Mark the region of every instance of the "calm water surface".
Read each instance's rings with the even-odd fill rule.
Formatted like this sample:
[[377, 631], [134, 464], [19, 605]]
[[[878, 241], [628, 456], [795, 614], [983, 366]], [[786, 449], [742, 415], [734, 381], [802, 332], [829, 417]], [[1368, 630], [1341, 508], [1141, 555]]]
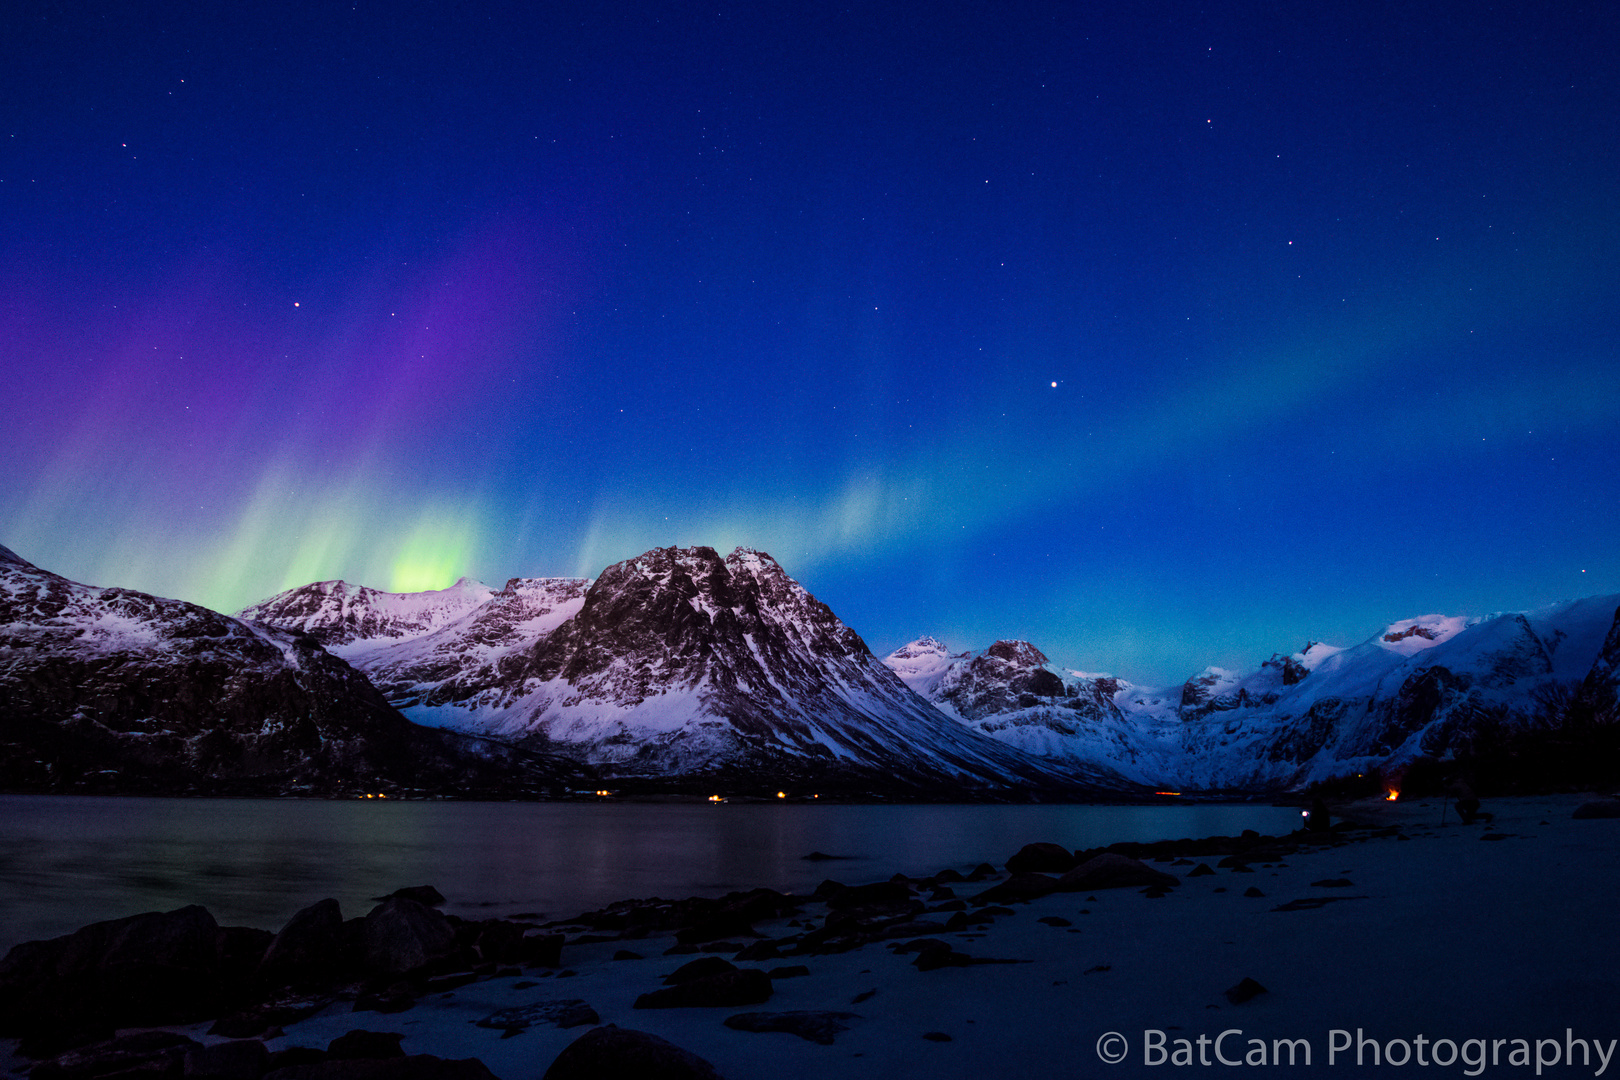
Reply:
[[[62, 796], [0, 796], [0, 951], [24, 940], [62, 935], [92, 921], [201, 902], [223, 924], [278, 929], [297, 909], [328, 896], [338, 899], [347, 918], [365, 913], [374, 898], [404, 885], [433, 884], [450, 899], [445, 909], [470, 918], [531, 913], [560, 919], [630, 897], [712, 895], [763, 885], [789, 892], [809, 892], [827, 876], [852, 883], [1003, 861], [1027, 841], [1052, 841], [1072, 848], [1218, 834], [1288, 832], [1299, 822], [1297, 809], [1247, 804], [1134, 807], [1086, 806], [473, 803], [122, 798]], [[848, 857], [832, 863], [803, 860], [812, 850]]]

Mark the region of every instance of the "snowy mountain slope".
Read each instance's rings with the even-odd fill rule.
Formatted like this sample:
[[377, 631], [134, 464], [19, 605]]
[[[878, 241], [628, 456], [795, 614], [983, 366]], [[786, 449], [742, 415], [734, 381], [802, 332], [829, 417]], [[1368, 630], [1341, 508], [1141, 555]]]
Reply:
[[1617, 609], [1614, 620], [1606, 635], [1598, 657], [1577, 691], [1571, 707], [1572, 721], [1580, 726], [1608, 725], [1620, 722], [1620, 609]]
[[1063, 762], [1071, 767], [1102, 764], [1139, 785], [1162, 786], [1180, 765], [1178, 737], [1181, 723], [1171, 694], [1138, 687], [1112, 676], [1057, 669], [1038, 648], [1024, 641], [1002, 640], [979, 652], [951, 653], [939, 640], [924, 636], [891, 654], [882, 661], [913, 689], [967, 727], [1034, 755]]
[[1057, 767], [964, 729], [922, 700], [871, 654], [859, 636], [785, 573], [770, 555], [740, 548], [724, 559], [710, 548], [657, 549], [607, 568], [594, 582], [561, 579], [517, 580], [479, 607], [427, 634], [385, 644], [352, 638], [340, 648], [413, 720], [559, 752], [624, 775], [647, 776], [730, 774], [753, 777], [844, 779], [933, 790], [1010, 788], [1074, 792], [1080, 783], [1119, 784], [1110, 772], [1083, 765]]
[[286, 591], [236, 613], [239, 619], [253, 620], [304, 633], [331, 648], [359, 642], [376, 644], [419, 637], [454, 621], [488, 601], [495, 592], [488, 585], [463, 577], [448, 589], [404, 594], [390, 593], [341, 581], [323, 581]]
[[87, 587], [38, 568], [0, 547], [0, 772], [6, 788], [247, 792], [320, 791], [574, 777], [578, 771], [481, 742], [471, 743], [412, 725], [390, 706], [362, 675], [304, 635], [227, 617], [191, 604], [124, 589]]
[[589, 579], [555, 578], [547, 579], [511, 579], [502, 590], [459, 617], [424, 635], [380, 643], [376, 640], [356, 640], [332, 650], [356, 662], [393, 703], [401, 707], [435, 706], [464, 700], [500, 679], [500, 665], [514, 654], [529, 649], [576, 614], [584, 602]]
[[983, 653], [951, 655], [932, 638], [910, 644], [885, 661], [939, 706], [977, 730], [1035, 753], [1105, 765], [1140, 783], [1202, 789], [1294, 786], [1341, 773], [1404, 763], [1422, 755], [1446, 757], [1467, 751], [1482, 729], [1544, 722], [1573, 698], [1593, 702], [1593, 712], [1613, 716], [1620, 632], [1615, 630], [1619, 597], [1594, 597], [1523, 612], [1473, 619], [1434, 615], [1398, 621], [1360, 645], [1344, 650], [1314, 642], [1292, 655], [1276, 655], [1249, 673], [1209, 668], [1176, 689], [1157, 692], [1114, 679], [1055, 669], [1028, 643], [999, 642]]

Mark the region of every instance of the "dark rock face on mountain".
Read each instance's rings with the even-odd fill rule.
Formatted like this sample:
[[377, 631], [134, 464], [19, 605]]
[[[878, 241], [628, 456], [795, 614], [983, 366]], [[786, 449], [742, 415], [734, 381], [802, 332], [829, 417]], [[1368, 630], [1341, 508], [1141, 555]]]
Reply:
[[1135, 755], [1128, 745], [1151, 731], [1130, 732], [1120, 703], [1135, 689], [1114, 677], [1059, 671], [1037, 647], [1025, 641], [1000, 640], [982, 652], [953, 654], [934, 638], [920, 638], [883, 659], [907, 685], [971, 729], [1041, 757], [1073, 763], [1105, 761], [1116, 770]]
[[513, 714], [535, 738], [582, 748], [589, 760], [630, 772], [686, 772], [716, 768], [790, 776], [864, 776], [928, 787], [1062, 786], [1073, 783], [1059, 771], [963, 729], [921, 700], [872, 655], [863, 640], [764, 554], [742, 548], [723, 559], [711, 548], [661, 549], [610, 567], [592, 584], [577, 615], [500, 670]]
[[362, 675], [309, 637], [229, 618], [198, 606], [124, 589], [86, 587], [38, 568], [0, 547], [0, 785], [13, 790], [57, 790], [249, 793], [430, 790], [513, 790], [575, 779], [578, 769], [496, 744], [420, 728], [403, 718]]
[[1003, 640], [996, 642], [981, 654], [971, 658], [948, 687], [941, 687], [940, 699], [950, 703], [960, 715], [967, 719], [978, 719], [990, 713], [1006, 712], [1016, 708], [1028, 708], [1068, 696], [1063, 679], [1046, 667], [1048, 658], [1028, 642]]
[[1620, 724], [1620, 609], [1616, 609], [1614, 621], [1606, 636], [1597, 659], [1581, 685], [1571, 706], [1571, 719], [1578, 726], [1587, 727]]

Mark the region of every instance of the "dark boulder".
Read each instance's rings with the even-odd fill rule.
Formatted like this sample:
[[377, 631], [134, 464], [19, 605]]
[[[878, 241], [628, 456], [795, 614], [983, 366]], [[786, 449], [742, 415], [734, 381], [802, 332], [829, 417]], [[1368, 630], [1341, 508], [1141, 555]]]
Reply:
[[1620, 800], [1614, 799], [1604, 799], [1581, 804], [1572, 814], [1572, 819], [1595, 819], [1620, 818]]
[[770, 978], [764, 971], [757, 969], [740, 969], [708, 976], [640, 995], [634, 1002], [634, 1008], [734, 1007], [762, 1003], [770, 998], [773, 989]]
[[256, 928], [244, 927], [220, 927], [217, 946], [221, 977], [229, 983], [246, 985], [258, 971], [262, 958], [275, 937], [271, 932]]
[[562, 1050], [541, 1080], [723, 1080], [708, 1061], [655, 1035], [646, 1032], [609, 1026], [593, 1028]]
[[990, 887], [971, 899], [975, 905], [1014, 902], [1027, 902], [1047, 895], [1059, 889], [1059, 882], [1043, 874], [1027, 872], [1015, 873], [1006, 880]]
[[0, 963], [0, 1036], [23, 1037], [26, 1051], [44, 1054], [111, 1035], [115, 1028], [190, 1023], [216, 1014], [241, 991], [226, 978], [220, 955], [222, 932], [206, 909], [196, 905], [164, 913], [148, 913], [92, 924], [61, 938], [19, 944]]
[[472, 938], [472, 945], [483, 961], [501, 964], [521, 963], [524, 958], [524, 938], [530, 928], [524, 924], [498, 919], [491, 919], [478, 923], [468, 924], [475, 928]]
[[780, 916], [798, 910], [799, 903], [795, 898], [768, 888], [761, 888], [728, 894], [717, 901], [717, 912], [736, 915], [747, 922], [751, 922]]
[[340, 906], [335, 899], [327, 898], [298, 911], [274, 937], [264, 951], [259, 971], [260, 979], [272, 985], [287, 985], [325, 981], [335, 976], [342, 966], [347, 942]]
[[1231, 1004], [1242, 1004], [1261, 994], [1268, 993], [1267, 989], [1252, 978], [1245, 977], [1240, 983], [1224, 991], [1224, 995]]
[[742, 915], [734, 912], [722, 912], [677, 931], [676, 940], [682, 944], [701, 944], [738, 936], [756, 936], [750, 921]]
[[[220, 929], [207, 909], [194, 905], [166, 913], [149, 913], [98, 925], [108, 929], [104, 937], [82, 932], [71, 937], [64, 962], [70, 966], [80, 957], [94, 962], [96, 989], [109, 1005], [116, 1003], [120, 1021], [130, 1025], [167, 1023], [206, 1016], [217, 1000]], [[76, 946], [86, 946], [82, 954]]]
[[1154, 869], [1137, 859], [1114, 853], [1104, 853], [1093, 858], [1063, 875], [1057, 882], [1056, 890], [1073, 892], [1122, 887], [1151, 886], [1173, 887], [1179, 885], [1179, 879], [1172, 875]]
[[1005, 863], [1007, 871], [1014, 874], [1025, 872], [1064, 874], [1076, 865], [1075, 855], [1068, 849], [1056, 843], [1028, 843]]
[[911, 942], [908, 948], [915, 946], [917, 955], [912, 964], [920, 971], [930, 971], [948, 967], [963, 967], [1019, 963], [1020, 961], [1009, 959], [974, 957], [957, 952], [946, 943], [935, 939], [924, 939], [920, 942]]
[[779, 967], [771, 969], [768, 973], [773, 982], [782, 979], [810, 976], [810, 970], [807, 965], [800, 964]]
[[501, 1010], [474, 1022], [476, 1026], [502, 1030], [509, 1033], [517, 1032], [540, 1023], [550, 1024], [562, 1029], [600, 1023], [600, 1017], [588, 1003], [580, 999], [553, 999]]
[[515, 962], [541, 967], [560, 967], [561, 950], [566, 940], [565, 935], [536, 930], [527, 931], [517, 944], [513, 957]]
[[400, 1045], [403, 1037], [401, 1033], [386, 1033], [355, 1029], [330, 1041], [327, 1047], [328, 1058], [334, 1060], [363, 1060], [405, 1057]]
[[734, 1015], [724, 1021], [725, 1026], [734, 1030], [759, 1033], [768, 1032], [784, 1032], [823, 1045], [832, 1045], [837, 1035], [850, 1029], [847, 1020], [860, 1019], [857, 1014], [838, 1011], [789, 1011], [745, 1013]]
[[735, 959], [744, 962], [753, 962], [780, 958], [781, 953], [777, 943], [768, 939], [764, 939], [752, 943], [743, 948], [736, 954]]
[[82, 1046], [36, 1065], [29, 1075], [44, 1080], [92, 1080], [105, 1076], [138, 1077], [180, 1076], [184, 1058], [188, 1051], [201, 1048], [201, 1044], [182, 1035], [164, 1031], [148, 1031]]
[[736, 965], [722, 957], [716, 956], [706, 956], [683, 965], [663, 978], [665, 985], [676, 985], [688, 983], [715, 975], [738, 970]]
[[364, 963], [369, 970], [387, 974], [404, 974], [450, 958], [456, 954], [456, 938], [453, 926], [441, 913], [414, 900], [396, 897], [383, 901], [366, 916], [363, 933]]
[[183, 1075], [189, 1080], [258, 1080], [268, 1070], [270, 1055], [264, 1043], [256, 1039], [244, 1039], [205, 1046], [198, 1046], [186, 1050], [183, 1059]]
[[825, 900], [829, 909], [842, 911], [859, 908], [903, 910], [913, 901], [911, 891], [907, 884], [894, 881], [886, 881], [859, 886], [830, 890]]

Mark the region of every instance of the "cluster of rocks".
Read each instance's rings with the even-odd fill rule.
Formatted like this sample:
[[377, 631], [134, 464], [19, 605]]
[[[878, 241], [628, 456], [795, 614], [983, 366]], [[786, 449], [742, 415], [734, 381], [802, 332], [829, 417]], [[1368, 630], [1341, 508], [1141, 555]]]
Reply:
[[147, 913], [89, 925], [61, 938], [21, 943], [0, 960], [0, 1037], [19, 1037], [22, 1054], [38, 1057], [110, 1037], [118, 1028], [196, 1023], [218, 1018], [210, 1034], [249, 1039], [317, 1012], [341, 998], [353, 998], [356, 1011], [394, 1012], [411, 1006], [417, 996], [506, 971], [515, 974], [518, 965], [557, 966], [564, 937], [530, 924], [505, 920], [464, 920], [435, 910], [444, 898], [430, 887], [416, 887], [386, 897], [364, 917], [344, 920], [337, 901], [328, 899], [297, 912], [279, 933], [243, 927], [220, 927], [207, 909], [195, 905], [164, 913]]
[[[839, 953], [882, 942], [921, 971], [1021, 961], [968, 955], [941, 938], [982, 929], [1022, 904], [1053, 893], [1135, 888], [1156, 897], [1181, 882], [1143, 859], [1191, 867], [1188, 877], [1213, 873], [1204, 857], [1234, 871], [1280, 860], [1304, 847], [1346, 842], [1342, 830], [1332, 834], [1215, 837], [1074, 851], [1052, 842], [1027, 844], [1005, 862], [1005, 874], [992, 865], [854, 885], [827, 879], [807, 898], [761, 888], [714, 898], [627, 900], [568, 920], [541, 925], [517, 920], [467, 920], [438, 911], [445, 899], [429, 886], [398, 890], [360, 918], [344, 919], [336, 900], [324, 900], [298, 911], [279, 932], [221, 926], [200, 906], [92, 924], [64, 937], [18, 945], [0, 963], [0, 1037], [17, 1037], [24, 1056], [50, 1058], [33, 1069], [34, 1080], [91, 1080], [130, 1073], [237, 1080], [482, 1080], [490, 1075], [481, 1063], [401, 1054], [398, 1036], [356, 1031], [321, 1051], [301, 1047], [271, 1054], [263, 1043], [287, 1025], [348, 1000], [355, 1012], [403, 1012], [425, 994], [443, 992], [485, 977], [519, 975], [524, 968], [559, 968], [564, 944], [674, 937], [665, 955], [699, 954], [634, 1001], [636, 1009], [748, 1007], [768, 1002], [778, 981], [810, 973], [791, 959]], [[712, 1065], [652, 1035], [609, 1025], [593, 1028], [559, 1055], [546, 1078], [604, 1075], [605, 1063], [662, 1062], [672, 1076], [715, 1077]], [[725, 1021], [737, 1031], [788, 1031], [823, 1045], [862, 1018], [853, 1012], [743, 1012]], [[503, 1010], [477, 1023], [514, 1035], [539, 1022], [565, 1028], [601, 1022], [586, 1002], [559, 999]], [[207, 1022], [209, 1034], [235, 1040], [208, 1046], [162, 1031], [111, 1038], [116, 1029]], [[769, 937], [754, 926], [785, 920], [787, 933]], [[640, 959], [639, 953], [621, 949], [614, 959]], [[1041, 921], [1069, 927], [1069, 920], [1049, 916]]]

